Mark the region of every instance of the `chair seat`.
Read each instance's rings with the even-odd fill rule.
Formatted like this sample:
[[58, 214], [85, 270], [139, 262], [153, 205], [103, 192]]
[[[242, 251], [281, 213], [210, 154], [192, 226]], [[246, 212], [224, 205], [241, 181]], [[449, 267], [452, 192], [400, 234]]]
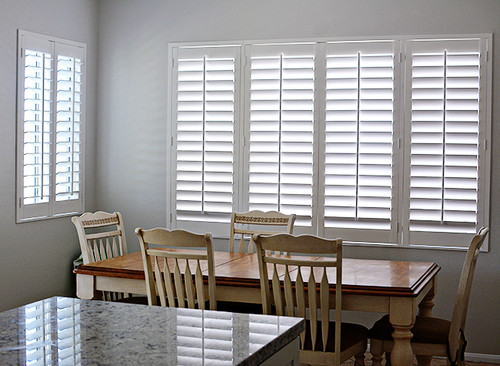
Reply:
[[[417, 316], [415, 324], [411, 331], [413, 335], [411, 342], [417, 343], [434, 344], [441, 344], [445, 345], [447, 343], [451, 322], [447, 320], [439, 318]], [[368, 332], [368, 338], [373, 339], [377, 339], [387, 341], [393, 341], [392, 334], [394, 330], [389, 320], [389, 315], [385, 315], [374, 324], [372, 328]]]
[[[362, 341], [366, 342], [368, 329], [362, 325], [349, 323], [342, 323], [341, 328], [341, 351], [343, 351]], [[326, 352], [335, 352], [335, 322], [329, 322], [329, 331]], [[310, 327], [310, 322], [306, 321], [306, 333], [303, 350], [312, 350], [311, 332]], [[321, 333], [321, 323], [319, 320], [317, 324], [318, 330], [318, 335], [316, 340], [315, 351], [323, 351], [323, 345]]]
[[128, 297], [127, 297], [117, 300], [117, 302], [133, 304], [137, 304], [148, 305], [148, 300], [147, 296], [130, 296]]
[[240, 303], [229, 301], [217, 301], [217, 311], [221, 311], [241, 313], [254, 314], [263, 314], [262, 304], [248, 303]]

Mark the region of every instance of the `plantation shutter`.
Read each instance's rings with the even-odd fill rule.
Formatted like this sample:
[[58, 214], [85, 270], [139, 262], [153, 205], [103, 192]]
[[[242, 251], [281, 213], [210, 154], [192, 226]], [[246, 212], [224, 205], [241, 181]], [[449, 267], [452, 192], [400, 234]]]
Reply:
[[248, 206], [250, 210], [277, 211], [287, 214], [297, 214], [296, 225], [310, 227], [312, 222], [314, 123], [315, 46], [310, 44], [298, 45], [255, 45], [247, 47], [247, 57], [250, 61], [249, 121], [250, 121]]
[[340, 42], [327, 44], [326, 53], [326, 103], [324, 149], [325, 158], [324, 169], [324, 226], [325, 234], [340, 235], [347, 240], [354, 241], [387, 242], [395, 240], [394, 209], [393, 199], [395, 186], [394, 181], [394, 127], [395, 79], [394, 42], [390, 41], [380, 42]]
[[408, 72], [411, 109], [409, 117], [411, 121], [410, 143], [409, 226], [409, 243], [413, 245], [440, 245], [459, 246], [468, 243], [471, 236], [483, 222], [483, 218], [478, 213], [482, 204], [482, 179], [486, 179], [480, 173], [484, 168], [484, 110], [484, 105], [486, 98], [486, 89], [483, 76], [482, 42], [478, 39], [465, 39], [463, 40], [416, 40], [407, 42], [407, 68]]
[[227, 234], [230, 215], [233, 210], [234, 181], [235, 121], [238, 87], [236, 76], [239, 68], [239, 47], [182, 48], [175, 49], [174, 75], [176, 88], [174, 99], [176, 121], [175, 128], [175, 154], [176, 158], [175, 197], [176, 226], [197, 231], [201, 231], [200, 222], [210, 224], [206, 229], [214, 233]]
[[22, 31], [20, 31], [20, 47], [18, 93], [18, 159], [17, 174], [18, 220], [49, 217], [64, 214], [73, 214], [83, 211], [82, 181], [80, 151], [83, 116], [82, 102], [83, 96], [83, 72], [85, 52], [84, 46], [75, 45]]

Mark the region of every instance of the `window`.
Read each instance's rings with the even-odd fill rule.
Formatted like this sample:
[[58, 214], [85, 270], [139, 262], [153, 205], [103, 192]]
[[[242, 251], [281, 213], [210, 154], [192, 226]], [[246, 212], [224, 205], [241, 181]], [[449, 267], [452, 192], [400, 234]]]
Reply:
[[249, 106], [249, 139], [248, 206], [250, 210], [277, 211], [297, 215], [296, 223], [311, 227], [312, 219], [314, 133], [314, 82], [315, 62], [314, 44], [302, 45], [273, 46], [269, 45], [253, 45], [247, 47], [247, 56], [250, 60], [250, 68], [248, 100]]
[[84, 77], [85, 45], [78, 43], [57, 39], [19, 30], [18, 61], [18, 79], [17, 164], [17, 222], [28, 220], [53, 217], [66, 214], [73, 214], [83, 211], [83, 164], [82, 143], [84, 119]]
[[397, 77], [395, 55], [399, 54], [398, 43], [394, 41], [380, 41], [378, 42], [333, 42], [326, 45], [325, 119], [324, 136], [324, 202], [323, 219], [324, 235], [340, 236], [356, 241], [365, 241], [368, 236], [372, 241], [387, 242], [395, 242], [395, 224], [397, 220], [393, 193], [398, 186], [394, 169], [395, 146], [394, 141], [396, 135], [394, 129], [395, 108], [400, 103], [395, 92], [399, 81]]
[[329, 40], [290, 42], [245, 42], [229, 45], [170, 45], [173, 58], [171, 96], [172, 141], [171, 226], [211, 232], [216, 236], [227, 237], [230, 211], [275, 210], [298, 215], [294, 233], [310, 233], [328, 237], [341, 236], [345, 242], [407, 246], [461, 247], [467, 244], [478, 227], [488, 225], [490, 158], [487, 142], [490, 137], [491, 62], [488, 55], [492, 35], [477, 35], [466, 37], [399, 37], [377, 40]]
[[430, 245], [436, 240], [452, 246], [454, 242], [463, 242], [462, 237], [476, 231], [477, 226], [486, 225], [489, 184], [489, 159], [486, 153], [488, 136], [488, 93], [485, 43], [478, 39], [449, 40], [407, 40], [408, 56], [406, 60], [407, 80], [407, 120], [411, 122], [406, 137], [408, 180], [406, 196], [409, 196], [409, 214], [407, 218], [409, 241]]
[[235, 125], [237, 116], [239, 84], [236, 79], [239, 72], [239, 47], [224, 47], [190, 48], [176, 49], [174, 69], [174, 93], [175, 147], [172, 164], [175, 168], [175, 203], [176, 219], [183, 222], [188, 229], [196, 230], [199, 222], [209, 222], [216, 226], [227, 223], [233, 209], [235, 189], [235, 156], [236, 152]]

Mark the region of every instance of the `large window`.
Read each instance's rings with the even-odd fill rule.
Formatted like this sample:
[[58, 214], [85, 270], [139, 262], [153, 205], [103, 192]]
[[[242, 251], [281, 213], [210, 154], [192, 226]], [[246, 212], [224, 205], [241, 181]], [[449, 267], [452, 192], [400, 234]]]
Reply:
[[239, 44], [171, 44], [172, 66], [170, 94], [171, 126], [170, 202], [171, 226], [211, 232], [216, 236], [227, 237], [231, 211], [274, 210], [297, 215], [295, 233], [311, 233], [329, 237], [342, 237], [345, 242], [413, 246], [459, 247], [465, 245], [479, 226], [488, 225], [490, 160], [488, 141], [490, 137], [491, 61], [487, 51], [491, 44], [491, 35], [475, 35], [466, 37], [405, 37], [377, 40], [331, 40], [288, 42], [243, 42]]
[[19, 30], [18, 58], [17, 143], [17, 221], [45, 218], [81, 212], [83, 208], [83, 193], [82, 144], [84, 117], [83, 99], [85, 51], [85, 45], [79, 43], [57, 39]]

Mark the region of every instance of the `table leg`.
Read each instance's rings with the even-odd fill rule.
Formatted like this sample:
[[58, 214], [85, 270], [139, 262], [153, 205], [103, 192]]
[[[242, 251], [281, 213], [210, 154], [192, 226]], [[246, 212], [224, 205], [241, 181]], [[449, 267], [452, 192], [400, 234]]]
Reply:
[[433, 356], [418, 356], [418, 355], [416, 356], [417, 360], [417, 365], [420, 366], [430, 366], [432, 361]]
[[87, 275], [77, 274], [76, 276], [77, 296], [81, 299], [93, 299], [95, 296], [95, 277], [91, 275]]
[[434, 301], [433, 302], [436, 292], [437, 280], [437, 276], [435, 276], [433, 280], [433, 286], [427, 294], [419, 305], [419, 314], [420, 316], [431, 317], [433, 316], [433, 308], [435, 304]]
[[394, 341], [394, 345], [391, 354], [391, 364], [401, 366], [413, 366], [413, 352], [410, 343], [412, 336], [411, 329], [414, 324], [416, 315], [416, 306], [412, 298], [391, 298], [390, 303], [390, 312], [389, 316], [391, 324], [394, 329], [393, 335]]

